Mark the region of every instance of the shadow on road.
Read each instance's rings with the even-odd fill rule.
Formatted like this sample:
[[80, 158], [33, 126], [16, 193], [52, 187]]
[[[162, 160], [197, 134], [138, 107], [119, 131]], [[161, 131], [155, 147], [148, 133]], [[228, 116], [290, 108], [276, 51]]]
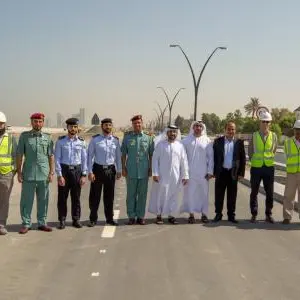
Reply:
[[213, 223], [213, 222], [206, 224], [203, 225], [208, 228], [225, 227], [234, 227], [238, 229], [247, 230], [255, 230], [253, 229], [268, 230], [287, 231], [300, 230], [300, 223], [292, 223], [287, 225], [283, 224], [280, 222], [276, 222], [273, 224], [268, 223], [264, 221], [258, 221], [255, 223], [251, 223], [250, 221], [246, 220], [238, 220], [239, 222], [238, 224], [234, 224], [230, 222], [225, 221], [221, 221], [217, 223]]

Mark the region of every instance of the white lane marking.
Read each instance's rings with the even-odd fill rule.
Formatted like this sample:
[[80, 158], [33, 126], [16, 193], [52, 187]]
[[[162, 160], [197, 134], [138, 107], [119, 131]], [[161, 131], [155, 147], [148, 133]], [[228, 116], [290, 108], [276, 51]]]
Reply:
[[106, 249], [102, 249], [98, 252], [102, 253], [106, 253]]
[[94, 272], [90, 274], [92, 275], [90, 276], [95, 277], [99, 277], [100, 273], [98, 272]]
[[[116, 228], [116, 226], [112, 226], [106, 225], [103, 230], [102, 234], [101, 235], [102, 238], [113, 238], [115, 234]], [[114, 218], [116, 222], [119, 219], [120, 211], [121, 210], [114, 210]]]

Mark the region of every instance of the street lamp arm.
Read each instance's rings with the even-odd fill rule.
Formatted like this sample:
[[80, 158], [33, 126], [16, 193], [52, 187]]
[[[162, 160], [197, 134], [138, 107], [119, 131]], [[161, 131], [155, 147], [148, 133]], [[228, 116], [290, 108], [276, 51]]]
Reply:
[[174, 102], [176, 98], [180, 92], [180, 91], [186, 89], [184, 88], [180, 88], [177, 92], [172, 100], [171, 105], [171, 109], [172, 109]]
[[196, 89], [196, 78], [191, 64], [188, 57], [180, 45], [175, 46], [178, 47], [181, 51], [185, 57], [191, 71], [193, 79], [193, 82]]
[[210, 60], [215, 53], [220, 47], [216, 47], [218, 48], [215, 48], [213, 52], [210, 55], [206, 61], [200, 73], [196, 86], [197, 90], [199, 87], [199, 86], [202, 76], [207, 65]]
[[169, 109], [171, 109], [171, 103], [169, 98], [164, 88], [162, 87], [157, 87], [157, 88], [162, 90], [165, 95], [165, 97], [166, 97]]

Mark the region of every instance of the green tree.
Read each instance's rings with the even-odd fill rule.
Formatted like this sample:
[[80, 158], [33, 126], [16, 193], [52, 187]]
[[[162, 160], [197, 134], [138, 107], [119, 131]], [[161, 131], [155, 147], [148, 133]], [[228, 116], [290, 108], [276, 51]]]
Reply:
[[184, 117], [183, 117], [179, 115], [178, 115], [175, 120], [174, 123], [179, 129], [180, 127], [181, 132], [183, 129], [184, 121]]
[[272, 123], [270, 127], [271, 131], [273, 131], [277, 136], [279, 142], [282, 135], [282, 131], [279, 125], [280, 124], [274, 123]]
[[211, 133], [215, 134], [220, 133], [222, 129], [221, 126], [221, 119], [214, 113], [203, 113], [202, 116], [202, 120], [204, 123], [206, 125], [208, 134], [212, 134]]
[[274, 123], [278, 123], [283, 119], [287, 117], [291, 117], [291, 118], [295, 116], [293, 112], [286, 108], [272, 108], [271, 111], [272, 118]]
[[260, 105], [260, 103], [259, 98], [253, 97], [251, 97], [249, 102], [244, 106], [245, 111], [248, 117], [250, 114], [253, 120], [255, 117], [256, 110], [257, 110]]
[[258, 121], [249, 117], [247, 117], [244, 119], [244, 123], [241, 131], [243, 132], [241, 133], [252, 133], [258, 130], [259, 126], [258, 122], [256, 122]]
[[296, 118], [293, 114], [292, 116], [286, 116], [281, 119], [278, 124], [279, 124], [282, 130], [287, 129], [288, 129], [292, 128], [295, 122]]

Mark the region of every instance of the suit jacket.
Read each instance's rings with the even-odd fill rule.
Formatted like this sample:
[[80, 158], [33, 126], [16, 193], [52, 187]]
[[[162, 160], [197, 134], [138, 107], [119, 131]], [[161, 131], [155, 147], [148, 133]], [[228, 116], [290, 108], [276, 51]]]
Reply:
[[[234, 149], [233, 153], [232, 172], [232, 178], [237, 181], [238, 177], [239, 176], [244, 176], [245, 172], [246, 160], [244, 141], [240, 139], [234, 139]], [[222, 171], [224, 160], [225, 137], [223, 136], [216, 139], [215, 140], [213, 145], [214, 153], [214, 175], [215, 177], [219, 177]]]

